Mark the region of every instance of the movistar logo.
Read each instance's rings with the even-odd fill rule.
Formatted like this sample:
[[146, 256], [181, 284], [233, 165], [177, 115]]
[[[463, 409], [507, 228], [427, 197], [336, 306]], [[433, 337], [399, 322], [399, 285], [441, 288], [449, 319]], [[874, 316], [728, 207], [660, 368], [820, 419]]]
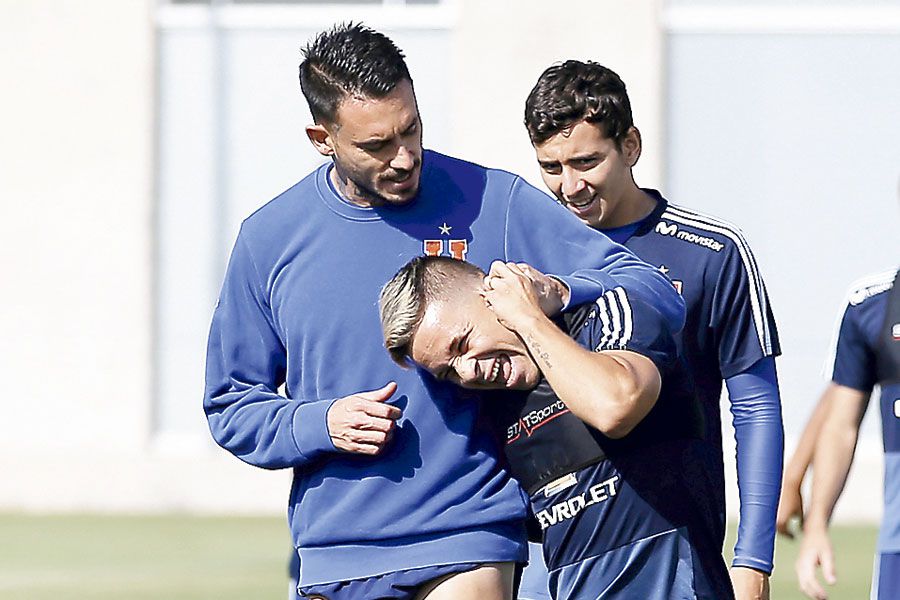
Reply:
[[656, 232], [662, 234], [662, 235], [675, 236], [678, 231], [678, 227], [677, 224], [669, 224], [661, 220], [656, 227]]
[[689, 231], [679, 230], [678, 224], [661, 221], [656, 226], [655, 231], [662, 235], [673, 237], [697, 245], [707, 248], [716, 252], [720, 251], [724, 248], [724, 244], [710, 237], [699, 235]]

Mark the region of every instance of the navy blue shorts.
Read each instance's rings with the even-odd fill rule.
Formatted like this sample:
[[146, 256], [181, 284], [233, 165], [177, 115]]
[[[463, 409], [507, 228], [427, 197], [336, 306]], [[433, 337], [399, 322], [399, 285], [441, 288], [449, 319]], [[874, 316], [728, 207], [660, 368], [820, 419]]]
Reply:
[[710, 468], [706, 468], [701, 446], [682, 440], [631, 452], [625, 457], [612, 457], [573, 473], [546, 486], [531, 495], [532, 508], [542, 528], [544, 557], [549, 570], [549, 587], [552, 597], [561, 600], [602, 600], [613, 599], [670, 600], [686, 598], [717, 600], [733, 599], [730, 577], [722, 556], [717, 523], [718, 514]]
[[412, 600], [423, 585], [435, 579], [452, 574], [470, 571], [483, 566], [482, 563], [461, 563], [448, 565], [432, 566], [384, 574], [367, 578], [308, 586], [302, 586], [299, 590], [300, 598], [321, 598], [325, 600]]
[[895, 600], [900, 598], [900, 553], [881, 553], [876, 555], [871, 600]]

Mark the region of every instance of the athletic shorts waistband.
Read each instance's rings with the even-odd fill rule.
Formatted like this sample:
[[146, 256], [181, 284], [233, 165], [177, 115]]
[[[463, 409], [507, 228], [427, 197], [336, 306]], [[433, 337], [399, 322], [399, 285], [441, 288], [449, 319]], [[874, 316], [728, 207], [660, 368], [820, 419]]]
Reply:
[[376, 541], [357, 544], [345, 544], [311, 548], [301, 547], [297, 549], [300, 559], [300, 586], [309, 586], [372, 577], [394, 572], [432, 566], [464, 563], [525, 562], [528, 557], [524, 523], [512, 522], [409, 538]]

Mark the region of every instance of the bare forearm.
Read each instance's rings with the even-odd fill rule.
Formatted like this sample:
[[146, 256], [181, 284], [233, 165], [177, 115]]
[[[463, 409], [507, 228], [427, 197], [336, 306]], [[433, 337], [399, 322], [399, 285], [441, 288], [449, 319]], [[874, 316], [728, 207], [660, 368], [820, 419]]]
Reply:
[[793, 485], [799, 487], [813, 458], [817, 440], [820, 436], [821, 431], [830, 403], [830, 387], [821, 397], [809, 419], [801, 435], [796, 448], [785, 469], [784, 477], [786, 485]]
[[650, 360], [636, 354], [625, 352], [591, 352], [580, 346], [549, 320], [541, 316], [536, 316], [517, 328], [517, 332], [522, 338], [552, 388], [575, 415], [610, 437], [623, 437], [651, 410], [659, 392], [660, 382], [658, 373]]
[[823, 424], [819, 441], [815, 448], [813, 473], [812, 496], [805, 520], [805, 529], [811, 528], [826, 529], [835, 505], [844, 487], [852, 462], [858, 437], [858, 427], [841, 427], [837, 424], [827, 422]]
[[868, 403], [869, 393], [836, 384], [831, 384], [826, 391], [828, 405], [823, 411], [821, 430], [813, 456], [813, 473], [812, 498], [806, 516], [804, 530], [815, 529], [825, 530], [836, 502], [842, 492], [853, 458], [858, 437], [859, 427]]

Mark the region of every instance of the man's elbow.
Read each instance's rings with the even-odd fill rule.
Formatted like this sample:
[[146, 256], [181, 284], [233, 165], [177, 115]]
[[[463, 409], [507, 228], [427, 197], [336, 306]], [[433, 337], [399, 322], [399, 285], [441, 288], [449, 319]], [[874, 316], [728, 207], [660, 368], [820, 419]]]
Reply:
[[636, 388], [624, 397], [628, 398], [623, 401], [618, 410], [607, 411], [605, 415], [595, 427], [608, 438], [615, 439], [621, 439], [628, 435], [646, 416], [652, 408], [658, 395], [658, 389]]
[[658, 369], [650, 359], [630, 352], [616, 351], [601, 352], [607, 369], [603, 377], [604, 383], [595, 388], [596, 397], [584, 404], [590, 408], [588, 414], [578, 416], [607, 437], [617, 440], [626, 436], [643, 420], [655, 404], [661, 389], [661, 376]]
[[622, 394], [627, 400], [620, 405], [621, 409], [614, 421], [607, 436], [616, 439], [626, 436], [643, 420], [652, 409], [660, 394], [662, 382], [658, 369], [648, 359], [645, 364], [629, 364], [631, 376], [623, 387]]
[[208, 428], [211, 436], [218, 446], [234, 454], [234, 437], [233, 433], [229, 428], [224, 415], [219, 411], [211, 411], [207, 410], [206, 413]]
[[629, 434], [639, 422], [638, 420], [624, 419], [609, 424], [600, 430], [607, 437], [611, 439], [619, 439], [623, 438]]
[[[621, 439], [628, 435], [640, 422], [646, 415], [647, 411], [633, 409], [631, 410], [623, 411], [616, 415], [610, 415], [599, 429], [606, 437], [613, 439]], [[631, 406], [636, 408], [636, 404]]]

